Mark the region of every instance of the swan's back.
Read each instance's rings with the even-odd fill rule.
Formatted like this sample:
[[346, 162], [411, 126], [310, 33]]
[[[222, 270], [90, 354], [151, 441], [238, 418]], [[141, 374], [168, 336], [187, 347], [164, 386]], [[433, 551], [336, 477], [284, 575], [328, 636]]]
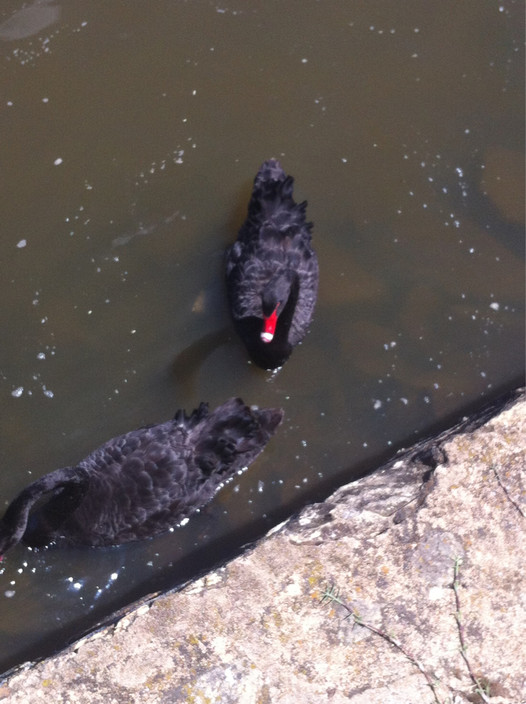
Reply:
[[118, 544], [153, 536], [179, 523], [208, 502], [223, 484], [248, 466], [262, 450], [282, 419], [283, 413], [278, 409], [252, 410], [239, 399], [231, 399], [209, 414], [204, 403], [188, 417], [180, 411], [172, 421], [132, 431], [109, 441], [90, 454], [76, 467], [90, 477], [77, 507], [58, 524], [56, 516], [60, 508], [60, 496], [54, 498], [35, 513], [29, 530], [23, 541], [31, 545], [42, 544], [42, 540], [63, 537], [69, 544], [83, 544], [97, 546]]

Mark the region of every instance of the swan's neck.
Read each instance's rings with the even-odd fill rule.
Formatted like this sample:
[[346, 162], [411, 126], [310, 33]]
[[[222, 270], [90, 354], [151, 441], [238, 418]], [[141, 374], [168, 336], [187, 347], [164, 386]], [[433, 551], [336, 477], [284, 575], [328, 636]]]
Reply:
[[292, 347], [289, 337], [298, 299], [299, 289], [299, 279], [296, 272], [292, 272], [288, 286], [288, 294], [283, 300], [283, 307], [277, 319], [274, 336], [271, 342], [264, 342], [258, 339], [257, 345], [253, 350], [253, 356], [259, 364], [267, 368], [275, 368], [282, 365], [290, 355]]
[[66, 468], [57, 470], [44, 476], [24, 489], [9, 506], [4, 516], [0, 521], [0, 556], [18, 543], [23, 537], [27, 527], [30, 511], [37, 501], [48, 493], [75, 486], [76, 487], [87, 480], [86, 472], [77, 468]]
[[276, 328], [276, 338], [283, 343], [288, 342], [288, 336], [292, 323], [298, 299], [299, 289], [299, 278], [297, 272], [291, 271], [288, 275], [288, 285], [289, 289], [287, 298], [282, 311], [278, 317]]

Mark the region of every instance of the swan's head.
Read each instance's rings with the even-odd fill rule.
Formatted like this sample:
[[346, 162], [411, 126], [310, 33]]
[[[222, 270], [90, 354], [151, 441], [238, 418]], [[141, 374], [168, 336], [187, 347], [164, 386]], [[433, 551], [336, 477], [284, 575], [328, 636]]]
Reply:
[[263, 291], [262, 296], [263, 326], [260, 335], [260, 339], [265, 343], [270, 343], [274, 339], [278, 318], [284, 310], [291, 295], [291, 291], [293, 284], [297, 279], [296, 273], [290, 270], [285, 270], [272, 277], [266, 285]]
[[261, 340], [265, 343], [269, 343], [273, 340], [275, 333], [276, 326], [278, 318], [278, 305], [268, 316], [264, 316], [263, 323], [263, 328], [260, 334]]

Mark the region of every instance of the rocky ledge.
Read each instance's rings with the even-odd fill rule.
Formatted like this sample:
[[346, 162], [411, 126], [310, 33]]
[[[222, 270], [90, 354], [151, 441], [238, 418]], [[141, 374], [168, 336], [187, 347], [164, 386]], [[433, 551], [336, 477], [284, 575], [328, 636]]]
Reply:
[[24, 667], [0, 684], [0, 696], [13, 704], [31, 702], [173, 704], [178, 702], [236, 704], [405, 704], [489, 702], [496, 704], [526, 702], [526, 649], [523, 644], [526, 627], [526, 497], [524, 474], [526, 447], [526, 399], [520, 390], [498, 415], [460, 425], [430, 442], [421, 443], [366, 478], [340, 488], [327, 501], [309, 507], [273, 531], [243, 555], [178, 592], [146, 600], [109, 627], [103, 628], [55, 657]]

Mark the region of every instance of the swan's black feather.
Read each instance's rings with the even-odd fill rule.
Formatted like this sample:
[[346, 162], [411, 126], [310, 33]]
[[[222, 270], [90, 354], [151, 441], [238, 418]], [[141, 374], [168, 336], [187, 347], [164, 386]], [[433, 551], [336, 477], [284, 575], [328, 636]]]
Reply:
[[188, 416], [183, 412], [178, 412], [173, 420], [161, 424], [140, 428], [108, 441], [74, 467], [55, 470], [28, 486], [10, 505], [0, 523], [0, 556], [21, 540], [27, 545], [39, 547], [55, 540], [78, 545], [102, 546], [119, 544], [150, 537], [167, 530], [210, 501], [222, 484], [247, 467], [262, 450], [282, 420], [283, 412], [279, 409], [252, 409], [234, 397], [210, 413], [205, 403]]

